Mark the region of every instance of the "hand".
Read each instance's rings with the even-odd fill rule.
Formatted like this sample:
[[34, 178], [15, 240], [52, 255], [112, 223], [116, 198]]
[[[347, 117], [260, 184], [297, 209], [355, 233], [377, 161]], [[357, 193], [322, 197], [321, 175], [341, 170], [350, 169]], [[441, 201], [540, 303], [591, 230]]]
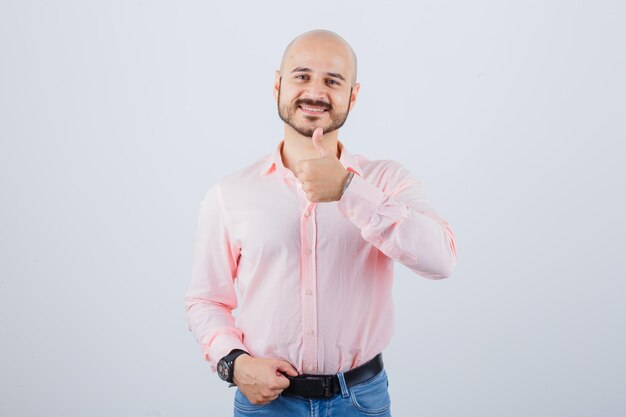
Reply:
[[236, 358], [234, 365], [234, 370], [233, 381], [252, 404], [266, 404], [277, 398], [290, 383], [287, 377], [280, 372], [283, 372], [290, 376], [297, 376], [298, 372], [290, 363], [283, 360], [256, 358], [243, 354]]
[[320, 153], [320, 158], [299, 161], [295, 166], [296, 176], [301, 183], [307, 197], [310, 202], [323, 202], [336, 201], [340, 199], [342, 195], [344, 185], [348, 177], [348, 172], [337, 158], [335, 154], [330, 153], [322, 147], [320, 141], [323, 134], [323, 128], [318, 128], [313, 132], [312, 139], [313, 144]]

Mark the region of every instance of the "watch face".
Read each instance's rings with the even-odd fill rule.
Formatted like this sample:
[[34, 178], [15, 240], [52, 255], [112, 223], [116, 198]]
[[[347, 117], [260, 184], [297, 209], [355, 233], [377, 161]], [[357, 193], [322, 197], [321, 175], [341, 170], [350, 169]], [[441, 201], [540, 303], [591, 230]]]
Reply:
[[221, 360], [220, 360], [217, 365], [217, 371], [220, 378], [226, 381], [228, 380], [229, 373], [229, 369], [225, 361]]

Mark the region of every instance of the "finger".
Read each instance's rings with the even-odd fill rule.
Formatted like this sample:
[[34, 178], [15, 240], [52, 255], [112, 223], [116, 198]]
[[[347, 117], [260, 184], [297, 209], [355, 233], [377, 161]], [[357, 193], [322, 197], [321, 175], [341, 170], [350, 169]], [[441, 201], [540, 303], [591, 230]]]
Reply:
[[284, 361], [280, 361], [278, 364], [277, 370], [285, 373], [290, 376], [294, 376], [292, 377], [298, 376], [298, 373], [294, 366], [288, 362]]
[[306, 160], [301, 160], [297, 162], [296, 163], [294, 166], [295, 175], [304, 171], [304, 161]]
[[258, 396], [252, 398], [248, 398], [248, 399], [252, 404], [257, 405], [261, 405], [268, 404], [269, 402], [266, 397], [267, 396], [262, 395], [258, 395]]
[[268, 391], [263, 394], [263, 399], [266, 400], [270, 400], [270, 401], [278, 397], [284, 390], [283, 388], [273, 387], [268, 389]]
[[281, 376], [277, 376], [274, 387], [273, 388], [280, 391], [281, 392], [285, 389], [290, 385], [290, 382], [288, 378], [283, 375], [279, 375]]
[[261, 404], [268, 404], [273, 401], [277, 399], [280, 394], [281, 393], [272, 393], [272, 395], [270, 395], [264, 396]]
[[320, 142], [321, 137], [322, 139], [323, 133], [323, 129], [321, 128], [316, 128], [314, 132], [313, 131], [312, 140], [313, 144], [318, 151], [320, 152], [320, 157], [324, 157], [328, 155], [328, 153], [322, 146]]

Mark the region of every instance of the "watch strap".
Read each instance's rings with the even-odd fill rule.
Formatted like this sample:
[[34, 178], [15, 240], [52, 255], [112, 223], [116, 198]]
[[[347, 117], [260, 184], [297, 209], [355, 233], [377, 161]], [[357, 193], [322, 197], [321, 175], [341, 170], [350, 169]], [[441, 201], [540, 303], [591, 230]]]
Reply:
[[233, 385], [234, 367], [234, 362], [240, 355], [245, 354], [250, 354], [243, 350], [239, 349], [235, 349], [221, 359], [220, 362], [224, 363], [229, 369], [228, 375], [225, 381]]

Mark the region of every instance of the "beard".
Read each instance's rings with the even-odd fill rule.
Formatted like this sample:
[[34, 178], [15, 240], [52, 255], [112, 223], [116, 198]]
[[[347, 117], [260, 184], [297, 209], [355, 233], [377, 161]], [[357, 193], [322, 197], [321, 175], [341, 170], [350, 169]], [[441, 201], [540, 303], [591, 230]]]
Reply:
[[[321, 100], [301, 99], [296, 100], [291, 106], [288, 102], [281, 106], [280, 96], [282, 77], [279, 81], [279, 86], [277, 106], [280, 119], [291, 127], [302, 136], [308, 137], [312, 137], [314, 130], [319, 127], [323, 128], [324, 134], [329, 133], [342, 127], [347, 119], [349, 112], [349, 104], [345, 112], [335, 112], [334, 108], [327, 102]], [[295, 121], [295, 113], [301, 105], [307, 105], [325, 108], [325, 111], [330, 115], [331, 121], [325, 126], [321, 126], [316, 124], [312, 126], [306, 125], [298, 125]], [[306, 115], [303, 117], [313, 123], [320, 117], [318, 116], [310, 116]], [[349, 98], [352, 94], [352, 88], [351, 86]]]

